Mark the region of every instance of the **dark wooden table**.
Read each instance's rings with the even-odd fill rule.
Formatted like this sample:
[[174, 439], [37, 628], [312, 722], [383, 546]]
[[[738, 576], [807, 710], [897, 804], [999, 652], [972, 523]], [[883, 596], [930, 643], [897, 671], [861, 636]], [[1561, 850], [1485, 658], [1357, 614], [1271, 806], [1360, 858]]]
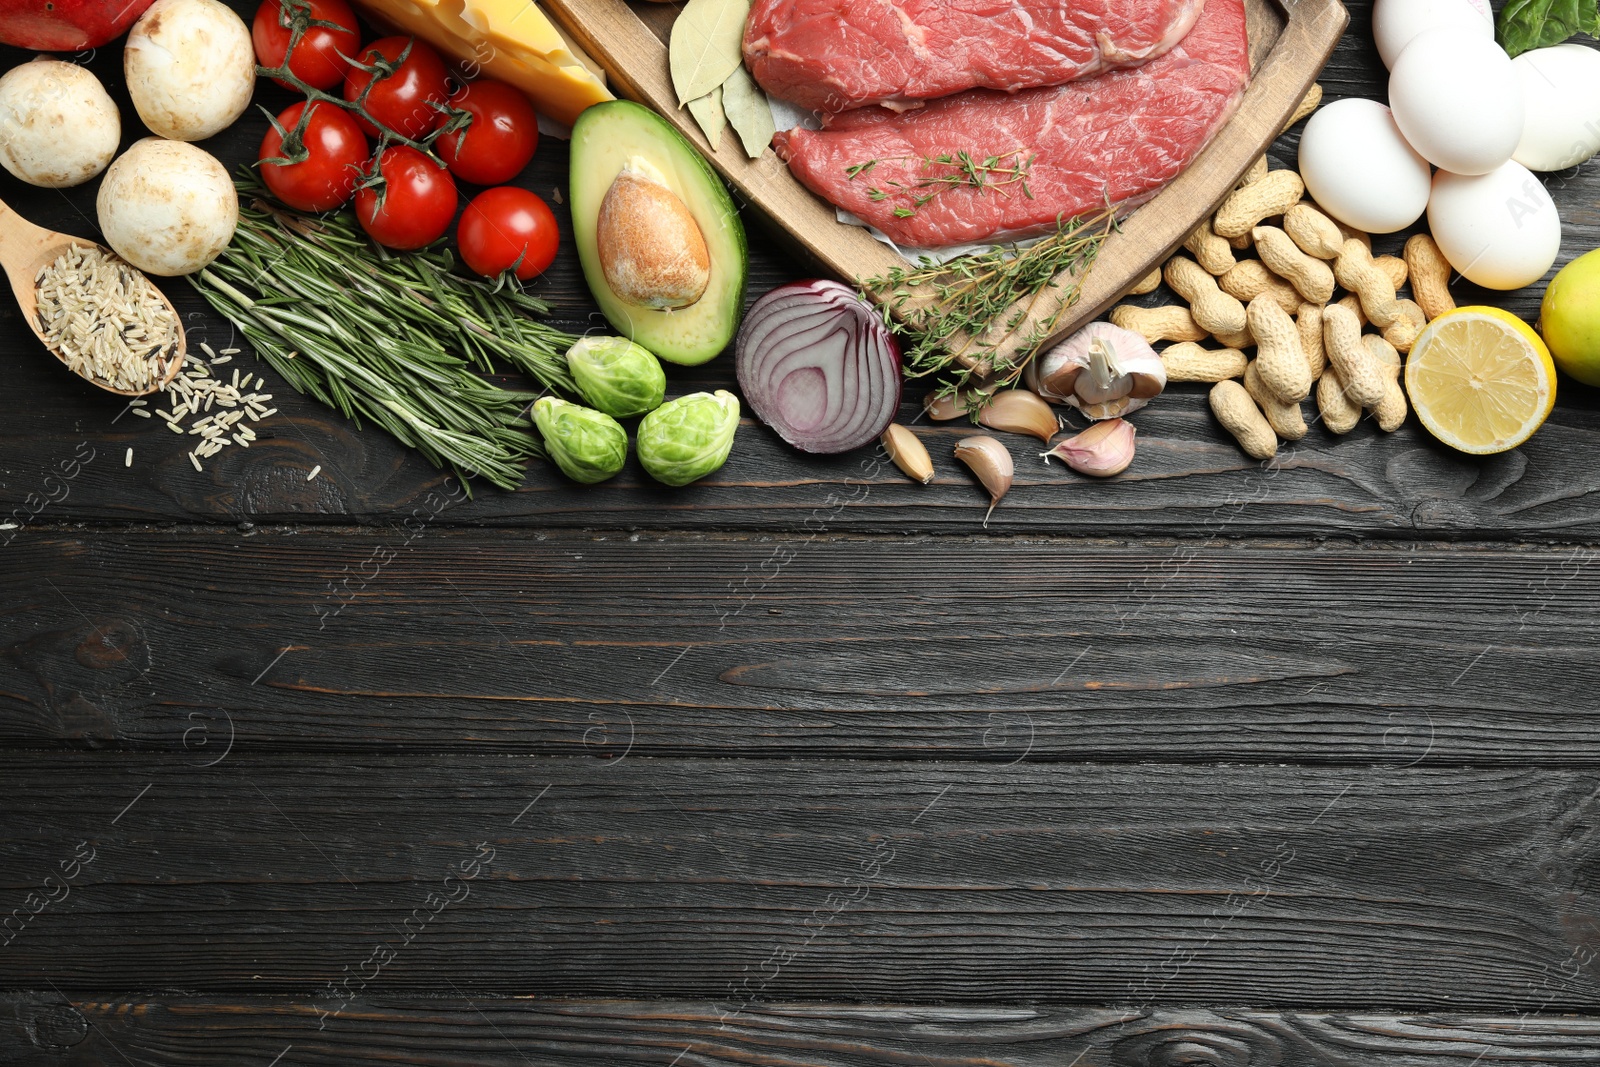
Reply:
[[[673, 492], [630, 469], [603, 487], [575, 488], [541, 465], [515, 494], [482, 487], [469, 504], [428, 464], [288, 390], [255, 448], [230, 449], [196, 474], [179, 439], [63, 373], [12, 320], [0, 328], [7, 382], [0, 401], [0, 537], [6, 611], [0, 636], [0, 1064], [903, 1065], [1600, 1064], [1600, 672], [1594, 610], [1600, 582], [1600, 405], [1568, 380], [1549, 424], [1522, 450], [1480, 461], [1442, 450], [1413, 422], [1396, 434], [1311, 435], [1268, 464], [1251, 463], [1215, 428], [1198, 387], [1177, 387], [1138, 417], [1140, 457], [1124, 476], [1095, 483], [1020, 457], [1018, 484], [984, 531], [981, 491], [947, 456], [965, 427], [918, 425], [940, 467], [933, 486], [913, 486], [873, 453], [808, 460], [747, 421], [728, 466], [702, 484]], [[1595, 164], [1550, 178], [1567, 229], [1562, 262], [1600, 241]], [[30, 190], [0, 174], [0, 196], [41, 224], [92, 235], [94, 192]], [[1331, 97], [1382, 94], [1380, 71], [1361, 7], [1323, 82]], [[569, 249], [537, 287], [574, 332], [599, 323]], [[803, 272], [752, 220], [752, 295]], [[232, 332], [175, 281], [192, 340], [223, 347]], [[544, 195], [564, 188], [567, 148], [547, 140], [525, 180]], [[266, 122], [256, 113], [208, 146], [231, 165], [250, 156]], [[673, 392], [732, 384], [727, 358], [670, 376]], [[137, 136], [114, 46], [93, 59]], [[1540, 289], [1500, 296], [1459, 289], [1532, 317]], [[1295, 132], [1273, 154], [1293, 165]]]

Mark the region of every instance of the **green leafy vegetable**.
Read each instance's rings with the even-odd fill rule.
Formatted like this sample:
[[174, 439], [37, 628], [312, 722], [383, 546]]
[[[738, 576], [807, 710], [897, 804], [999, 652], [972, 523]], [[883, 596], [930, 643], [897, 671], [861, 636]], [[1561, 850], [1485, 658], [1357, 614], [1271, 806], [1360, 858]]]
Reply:
[[575, 342], [567, 353], [568, 366], [583, 397], [596, 409], [614, 418], [625, 418], [646, 413], [660, 406], [664, 399], [666, 377], [658, 359], [645, 348], [623, 337], [589, 335]]
[[713, 393], [695, 393], [678, 398], [659, 407], [645, 416], [637, 430], [636, 450], [642, 466], [651, 477], [669, 486], [682, 486], [713, 473], [726, 462], [738, 427], [740, 408], [737, 398], [727, 391], [718, 390]]
[[628, 439], [624, 428], [606, 413], [548, 396], [539, 399], [533, 406], [533, 421], [542, 435], [547, 453], [568, 478], [583, 484], [594, 484], [611, 478], [621, 470], [626, 460]]
[[1523, 52], [1560, 43], [1577, 34], [1600, 36], [1600, 9], [1595, 0], [1509, 0], [1499, 13], [1497, 24], [1497, 39], [1507, 53], [1513, 57]]

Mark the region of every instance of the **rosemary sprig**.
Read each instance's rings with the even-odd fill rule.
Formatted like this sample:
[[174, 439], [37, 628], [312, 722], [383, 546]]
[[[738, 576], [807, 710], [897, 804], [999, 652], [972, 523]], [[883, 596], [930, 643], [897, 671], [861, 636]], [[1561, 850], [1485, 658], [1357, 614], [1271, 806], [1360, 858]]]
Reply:
[[[886, 324], [903, 340], [905, 373], [908, 378], [942, 376], [939, 395], [983, 395], [1017, 382], [1037, 348], [1081, 294], [1081, 287], [1103, 243], [1116, 228], [1115, 213], [1109, 206], [1093, 215], [1072, 220], [1058, 220], [1055, 232], [1024, 248], [1012, 245], [939, 263], [927, 258], [914, 266], [892, 268], [887, 275], [863, 281], [862, 289], [878, 296]], [[1041, 299], [1055, 302], [1048, 313], [1034, 317]], [[1051, 284], [1066, 271], [1064, 284]], [[1032, 319], [1025, 335], [1016, 332]]]
[[520, 485], [526, 459], [543, 453], [525, 411], [539, 393], [503, 389], [484, 380], [476, 371], [492, 371], [498, 356], [552, 391], [575, 393], [562, 353], [576, 339], [529, 317], [549, 312], [548, 304], [509, 286], [497, 286], [456, 275], [447, 250], [392, 254], [369, 242], [346, 212], [316, 219], [267, 203], [254, 177], [238, 181], [243, 198], [236, 237], [220, 257], [189, 280], [215, 309], [235, 323], [260, 356], [297, 389], [357, 421], [370, 420], [438, 465], [462, 475], [479, 474], [505, 489]]

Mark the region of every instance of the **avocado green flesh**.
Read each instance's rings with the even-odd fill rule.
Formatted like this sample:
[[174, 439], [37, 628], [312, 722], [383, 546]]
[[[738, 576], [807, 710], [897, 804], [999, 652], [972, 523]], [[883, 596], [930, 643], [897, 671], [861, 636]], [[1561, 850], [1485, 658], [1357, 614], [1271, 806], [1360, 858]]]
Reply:
[[[746, 236], [737, 212], [719, 177], [685, 138], [655, 112], [632, 102], [614, 101], [590, 106], [579, 117], [573, 129], [570, 168], [570, 198], [575, 240], [586, 280], [604, 315], [616, 330], [668, 362], [685, 365], [703, 364], [723, 351], [734, 338], [742, 312], [747, 271]], [[692, 306], [660, 311], [628, 304], [613, 293], [602, 271], [596, 243], [596, 226], [601, 202], [619, 172], [635, 156], [650, 162], [692, 214], [706, 243], [710, 262], [710, 279], [705, 293]]]

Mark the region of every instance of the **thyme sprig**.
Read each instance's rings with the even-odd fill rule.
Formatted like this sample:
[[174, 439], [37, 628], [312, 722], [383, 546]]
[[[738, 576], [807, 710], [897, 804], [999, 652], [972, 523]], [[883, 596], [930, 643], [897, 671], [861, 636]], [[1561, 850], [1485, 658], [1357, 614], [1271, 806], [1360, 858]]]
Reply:
[[371, 243], [346, 212], [315, 219], [266, 202], [253, 175], [238, 182], [243, 198], [235, 239], [217, 260], [189, 280], [215, 309], [235, 323], [260, 356], [297, 389], [360, 423], [369, 419], [437, 465], [464, 475], [479, 474], [504, 489], [520, 485], [528, 457], [543, 454], [525, 410], [540, 393], [503, 389], [476, 373], [495, 369], [491, 357], [500, 357], [548, 389], [572, 395], [575, 391], [562, 354], [577, 339], [530, 318], [550, 311], [547, 304], [515, 288], [465, 278], [451, 270], [453, 259], [445, 248], [394, 255]]
[[[1115, 211], [1109, 205], [1092, 215], [1058, 222], [1054, 232], [1026, 247], [1011, 245], [938, 263], [925, 257], [916, 266], [898, 267], [862, 283], [863, 290], [878, 297], [885, 322], [903, 341], [905, 375], [909, 378], [941, 377], [938, 396], [981, 396], [1016, 383], [1041, 342], [1050, 335], [1063, 313], [1078, 301], [1083, 283], [1106, 238], [1117, 229]], [[1052, 301], [1046, 314], [1036, 315], [1042, 301]]]
[[880, 202], [898, 194], [911, 194], [911, 204], [894, 207], [893, 212], [897, 217], [911, 217], [920, 208], [947, 190], [966, 187], [982, 191], [994, 190], [1009, 197], [1011, 185], [1019, 185], [1026, 198], [1034, 199], [1028, 180], [1035, 154], [1024, 155], [1026, 149], [1018, 148], [1008, 152], [987, 156], [980, 160], [964, 150], [923, 157], [901, 156], [870, 160], [847, 167], [844, 174], [851, 181], [870, 173], [882, 162], [901, 162], [917, 160], [921, 169], [950, 168], [942, 172], [921, 174], [913, 182], [890, 181], [881, 186], [868, 187], [867, 195], [871, 201]]

